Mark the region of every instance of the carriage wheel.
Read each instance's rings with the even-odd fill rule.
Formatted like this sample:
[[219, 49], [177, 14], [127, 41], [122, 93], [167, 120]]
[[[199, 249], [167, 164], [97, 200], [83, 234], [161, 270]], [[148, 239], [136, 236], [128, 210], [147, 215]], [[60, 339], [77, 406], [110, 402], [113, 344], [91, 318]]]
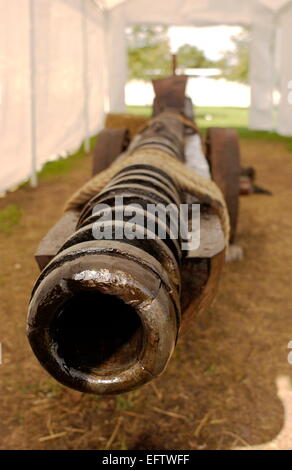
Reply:
[[106, 128], [101, 131], [98, 138], [93, 154], [93, 163], [92, 174], [93, 176], [107, 168], [118, 156], [126, 150], [129, 144], [129, 131], [125, 128], [120, 128], [114, 129]]

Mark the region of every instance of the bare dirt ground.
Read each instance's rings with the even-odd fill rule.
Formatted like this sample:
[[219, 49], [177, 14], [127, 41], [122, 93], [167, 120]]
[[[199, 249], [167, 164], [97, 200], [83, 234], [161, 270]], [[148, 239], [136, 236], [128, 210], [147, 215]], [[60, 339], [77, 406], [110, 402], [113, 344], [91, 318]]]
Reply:
[[10, 234], [0, 233], [0, 308], [1, 314], [0, 337], [3, 354], [3, 363], [0, 367], [0, 449], [228, 449], [236, 447], [258, 446], [275, 438], [284, 426], [284, 407], [277, 394], [276, 380], [280, 375], [291, 376], [292, 368], [287, 361], [288, 343], [292, 338], [292, 307], [291, 284], [292, 271], [291, 216], [292, 186], [292, 153], [287, 151], [284, 143], [246, 140], [241, 142], [243, 164], [256, 166], [259, 183], [274, 191], [273, 197], [256, 195], [241, 199], [240, 232], [238, 241], [245, 250], [245, 260], [226, 265], [215, 304], [198, 321], [194, 322], [180, 341], [166, 373], [157, 380], [139, 390], [117, 397], [103, 398], [81, 394], [67, 389], [58, 384], [43, 371], [31, 352], [25, 334], [26, 313], [31, 289], [38, 273], [33, 257], [37, 243], [62, 213], [62, 206], [68, 196], [90, 176], [90, 157], [85, 157], [83, 163], [73, 167], [68, 173], [45, 180], [35, 191], [25, 187], [0, 200], [0, 209], [9, 204], [18, 204], [23, 215]]

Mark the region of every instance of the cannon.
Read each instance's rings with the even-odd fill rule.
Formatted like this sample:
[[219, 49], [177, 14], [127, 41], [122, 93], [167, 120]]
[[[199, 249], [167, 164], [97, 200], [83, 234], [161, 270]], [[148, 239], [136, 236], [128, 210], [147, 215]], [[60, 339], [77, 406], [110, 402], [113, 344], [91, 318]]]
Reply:
[[[188, 172], [197, 173], [205, 181], [214, 181], [222, 192], [230, 218], [230, 241], [234, 242], [236, 235], [240, 171], [238, 138], [234, 130], [214, 128], [208, 130], [205, 143], [196, 127], [191, 100], [185, 96], [186, 77], [174, 76], [154, 81], [155, 97], [152, 118], [133, 138], [127, 129], [106, 128], [100, 133], [94, 152], [93, 171], [94, 179], [69, 201], [65, 214], [40, 243], [35, 256], [42, 271], [33, 289], [28, 314], [27, 334], [32, 349], [42, 366], [59, 382], [78, 391], [99, 394], [113, 394], [126, 392], [142, 385], [160, 375], [166, 368], [181, 332], [189, 327], [191, 319], [199, 315], [209, 306], [216, 294], [226, 250], [226, 233], [216, 209], [220, 201], [213, 205], [209, 195], [191, 193], [179, 184], [180, 179], [175, 170], [181, 169], [187, 180]], [[187, 242], [186, 235], [199, 212], [199, 243], [192, 245]], [[197, 207], [195, 214], [189, 209], [192, 205]], [[182, 218], [182, 206], [187, 209]], [[99, 186], [106, 175], [106, 183]]]

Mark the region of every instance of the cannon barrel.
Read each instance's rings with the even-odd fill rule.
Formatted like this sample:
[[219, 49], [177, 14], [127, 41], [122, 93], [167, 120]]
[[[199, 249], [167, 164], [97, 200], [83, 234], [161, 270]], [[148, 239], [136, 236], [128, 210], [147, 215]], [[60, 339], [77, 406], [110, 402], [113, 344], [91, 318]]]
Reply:
[[[194, 315], [198, 315], [210, 305], [215, 295], [224, 261], [228, 230], [225, 211], [223, 220], [218, 217], [218, 208], [226, 206], [221, 195], [197, 197], [197, 192], [190, 193], [182, 180], [176, 178], [176, 173], [168, 171], [171, 159], [177, 159], [204, 176], [204, 185], [211, 176], [221, 189], [227, 202], [233, 239], [236, 232], [239, 164], [238, 140], [234, 131], [212, 127], [207, 133], [206, 158], [201, 147], [201, 139], [193, 121], [193, 108], [190, 100], [185, 97], [186, 77], [171, 77], [154, 81], [156, 96], [153, 107], [154, 117], [132, 142], [126, 151], [131, 157], [122, 164], [110, 167], [110, 176], [98, 190], [90, 184], [83, 188], [82, 202], [78, 199], [79, 207], [66, 213], [41, 242], [35, 257], [42, 271], [33, 289], [29, 307], [27, 331], [29, 342], [36, 356], [45, 369], [62, 384], [82, 392], [101, 394], [122, 393], [138, 387], [158, 376], [164, 371], [175, 347], [180, 330], [184, 330]], [[101, 133], [95, 151], [94, 172], [103, 170], [125, 152], [125, 131], [107, 129]], [[185, 249], [184, 237], [193, 216], [181, 217], [181, 204], [200, 204], [200, 242], [198, 247]], [[186, 174], [184, 166], [175, 162], [175, 167]], [[160, 155], [163, 165], [156, 162]]]
[[[83, 207], [74, 233], [65, 242], [58, 253], [42, 272], [34, 287], [29, 308], [28, 325], [28, 336], [32, 349], [40, 362], [50, 374], [63, 384], [80, 391], [101, 394], [119, 393], [133, 389], [161, 374], [164, 370], [173, 352], [179, 331], [181, 318], [180, 303], [181, 279], [181, 249], [180, 240], [173, 237], [171, 232], [174, 222], [168, 212], [163, 219], [156, 213], [149, 213], [148, 206], [159, 204], [178, 208], [183, 199], [180, 189], [169, 175], [157, 167], [145, 164], [140, 160], [136, 164], [125, 167], [113, 177], [109, 184]], [[175, 119], [162, 116], [161, 120], [150, 125], [142, 134], [132, 151], [133, 155], [142, 149], [166, 149], [173, 158], [183, 159], [184, 145], [184, 126]], [[135, 225], [135, 237], [125, 237], [124, 230], [132, 217], [126, 215], [125, 208], [128, 214], [132, 210], [141, 217]], [[101, 227], [111, 233], [111, 239], [97, 239], [96, 233]], [[162, 231], [166, 236], [162, 239], [156, 235]], [[105, 207], [109, 217], [104, 221]], [[145, 219], [153, 222], [145, 227]], [[116, 236], [122, 227], [122, 236]], [[123, 198], [117, 205], [117, 197]], [[123, 214], [122, 218], [117, 220], [118, 214]]]

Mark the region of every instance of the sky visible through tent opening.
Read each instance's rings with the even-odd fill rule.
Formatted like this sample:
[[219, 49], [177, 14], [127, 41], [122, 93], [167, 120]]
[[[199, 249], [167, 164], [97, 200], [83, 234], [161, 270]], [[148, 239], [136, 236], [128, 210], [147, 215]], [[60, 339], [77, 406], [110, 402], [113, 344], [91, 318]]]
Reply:
[[219, 60], [223, 56], [225, 52], [234, 49], [234, 44], [231, 38], [234, 36], [239, 34], [243, 29], [239, 26], [223, 26], [201, 27], [170, 27], [168, 32], [171, 48], [173, 53], [176, 53], [180, 46], [186, 44], [193, 45], [204, 51], [207, 58], [214, 60]]
[[[217, 26], [193, 27], [169, 26], [167, 35], [169, 39], [170, 48], [172, 53], [177, 53], [180, 47], [186, 45], [193, 46], [202, 51], [207, 59], [214, 62], [219, 61], [231, 51], [235, 51], [236, 47], [233, 38], [240, 35], [243, 31], [242, 26], [233, 26], [219, 25]], [[214, 78], [210, 75], [201, 69], [202, 73], [189, 78], [187, 92], [197, 106], [222, 106], [241, 107], [246, 108], [250, 106], [250, 88], [248, 84], [228, 80], [223, 77], [219, 79]], [[126, 105], [150, 106], [154, 98], [152, 86], [145, 76], [145, 81], [140, 79], [133, 79], [126, 85]], [[126, 34], [131, 34], [129, 28]], [[155, 70], [156, 62], [152, 64]]]

